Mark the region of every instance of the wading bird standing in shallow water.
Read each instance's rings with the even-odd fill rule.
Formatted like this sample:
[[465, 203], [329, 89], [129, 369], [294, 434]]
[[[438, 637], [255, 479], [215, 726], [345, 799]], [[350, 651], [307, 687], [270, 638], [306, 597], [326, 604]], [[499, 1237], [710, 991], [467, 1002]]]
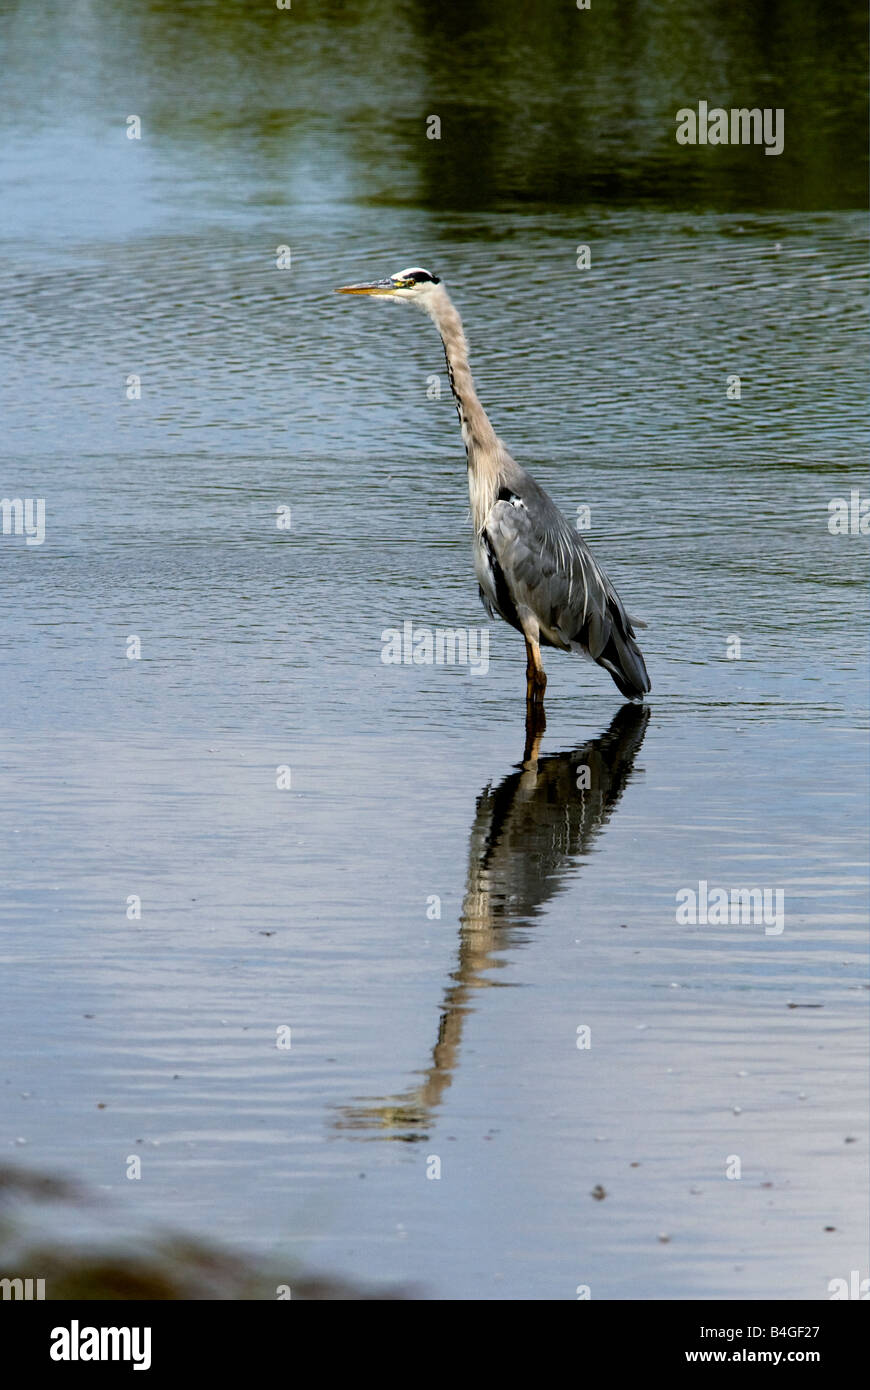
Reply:
[[338, 292], [413, 303], [427, 312], [440, 333], [467, 454], [469, 494], [474, 532], [475, 567], [482, 600], [491, 618], [495, 612], [524, 635], [527, 657], [527, 710], [542, 710], [546, 679], [540, 652], [541, 645], [588, 655], [609, 672], [624, 697], [640, 700], [651, 686], [631, 620], [610, 581], [582, 539], [547, 494], [511, 456], [493, 429], [475, 391], [461, 319], [441, 281], [424, 268], [408, 268], [382, 281], [344, 286]]

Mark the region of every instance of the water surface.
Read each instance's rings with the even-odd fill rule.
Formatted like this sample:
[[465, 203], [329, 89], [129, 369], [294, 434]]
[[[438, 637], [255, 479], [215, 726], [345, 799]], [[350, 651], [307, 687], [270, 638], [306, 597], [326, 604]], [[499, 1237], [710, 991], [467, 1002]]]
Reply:
[[[719, 33], [688, 20], [686, 6], [635, 6], [570, 36], [511, 7], [471, 6], [465, 44], [438, 7], [374, 5], [351, 21], [338, 6], [316, 16], [152, 3], [133, 11], [59, 6], [52, 62], [34, 12], [12, 4], [0, 22], [9, 57], [3, 120], [3, 496], [46, 498], [45, 544], [2, 537], [3, 1142], [8, 1159], [84, 1179], [105, 1194], [106, 1233], [179, 1228], [276, 1262], [444, 1299], [638, 1298], [826, 1297], [828, 1281], [866, 1264], [866, 541], [828, 531], [829, 502], [866, 485], [863, 156], [852, 149], [850, 6], [839, 29], [806, 5], [787, 43], [732, 5]], [[333, 296], [333, 286], [414, 263], [444, 275], [466, 319], [481, 396], [511, 450], [570, 514], [591, 508], [590, 542], [637, 616], [653, 685], [647, 712], [628, 709], [598, 668], [550, 653], [547, 732], [524, 767], [523, 650], [516, 632], [492, 625], [489, 669], [382, 663], [384, 629], [484, 625], [471, 569], [463, 455], [438, 339], [421, 315]], [[723, 102], [790, 94], [791, 143], [781, 165], [753, 150], [676, 165], [671, 109], [707, 92], [714, 50]], [[699, 883], [784, 890], [785, 928], [677, 924], [676, 893]], [[384, 33], [418, 57], [382, 62]], [[440, 147], [422, 134], [432, 109], [445, 121]], [[143, 116], [143, 140], [125, 139], [129, 113]]]

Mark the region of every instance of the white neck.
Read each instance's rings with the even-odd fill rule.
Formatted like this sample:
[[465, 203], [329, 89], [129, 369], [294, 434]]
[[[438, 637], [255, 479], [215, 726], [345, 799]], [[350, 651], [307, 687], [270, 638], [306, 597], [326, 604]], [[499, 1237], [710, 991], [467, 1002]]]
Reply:
[[476, 530], [482, 530], [498, 489], [503, 448], [477, 395], [469, 363], [467, 342], [460, 317], [442, 284], [427, 296], [424, 306], [442, 337], [449, 380], [456, 404], [467, 455], [469, 491], [473, 520]]

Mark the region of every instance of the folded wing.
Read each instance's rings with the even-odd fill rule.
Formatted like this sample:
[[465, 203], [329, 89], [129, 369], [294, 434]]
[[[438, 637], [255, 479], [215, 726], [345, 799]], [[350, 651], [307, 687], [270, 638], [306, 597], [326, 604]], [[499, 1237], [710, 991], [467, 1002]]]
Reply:
[[488, 514], [480, 540], [482, 569], [478, 568], [483, 601], [513, 625], [522, 629], [523, 614], [532, 614], [540, 629], [540, 643], [586, 654], [608, 671], [624, 696], [635, 700], [650, 690], [650, 682], [631, 621], [615, 589], [581, 537], [538, 484], [511, 460], [511, 467]]

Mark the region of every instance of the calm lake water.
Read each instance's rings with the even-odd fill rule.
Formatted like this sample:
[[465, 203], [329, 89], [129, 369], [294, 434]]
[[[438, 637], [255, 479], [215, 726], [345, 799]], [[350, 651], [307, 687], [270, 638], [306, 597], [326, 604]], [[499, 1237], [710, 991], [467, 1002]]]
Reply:
[[[753, 20], [754, 7], [628, 5], [624, 19], [554, 9], [538, 24], [520, 6], [369, 6], [352, 20], [336, 5], [313, 15], [223, 5], [58, 6], [50, 56], [39, 12], [4, 5], [2, 340], [2, 497], [45, 498], [45, 543], [2, 535], [2, 1040], [0, 1139], [5, 1160], [81, 1179], [105, 1197], [99, 1235], [118, 1242], [140, 1229], [180, 1229], [274, 1264], [450, 1299], [666, 1298], [827, 1298], [828, 1281], [866, 1267], [867, 541], [828, 530], [830, 501], [866, 493], [864, 153], [856, 145], [851, 73], [864, 65], [854, 6], [795, 7], [786, 41]], [[551, 652], [546, 729], [537, 762], [523, 767], [524, 652], [518, 633], [486, 622], [473, 581], [463, 452], [437, 335], [419, 313], [335, 297], [334, 286], [425, 265], [447, 280], [468, 328], [479, 391], [501, 436], [569, 515], [590, 508], [588, 539], [637, 617], [653, 688], [645, 711], [628, 707], [599, 668]], [[678, 150], [673, 110], [705, 99], [787, 106], [786, 152]], [[489, 667], [383, 664], [382, 632], [404, 625], [489, 631]], [[677, 893], [700, 885], [782, 890], [785, 928], [677, 922]], [[425, 140], [431, 112], [442, 113], [443, 141]]]

